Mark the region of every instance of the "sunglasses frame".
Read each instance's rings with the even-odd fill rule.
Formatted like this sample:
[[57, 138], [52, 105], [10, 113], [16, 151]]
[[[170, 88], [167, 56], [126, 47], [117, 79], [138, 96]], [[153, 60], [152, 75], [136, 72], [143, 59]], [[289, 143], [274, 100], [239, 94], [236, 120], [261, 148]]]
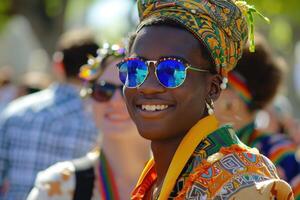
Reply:
[[[147, 74], [145, 78], [141, 83], [134, 87], [130, 87], [125, 84], [123, 85], [127, 88], [131, 88], [131, 89], [140, 87], [145, 81], [147, 78], [149, 74], [149, 69], [151, 62], [155, 68], [155, 71], [154, 71], [156, 78], [161, 85], [166, 88], [173, 89], [180, 87], [185, 81], [187, 76], [187, 70], [189, 70], [189, 69], [194, 71], [207, 73], [211, 73], [211, 71], [194, 67], [182, 58], [170, 57], [163, 57], [157, 60], [148, 60], [141, 57], [131, 57], [123, 59], [120, 63], [117, 64], [118, 69], [120, 70], [121, 65], [128, 61], [133, 60], [138, 60], [144, 62], [147, 67]], [[170, 60], [176, 61], [183, 64], [184, 67], [185, 65], [185, 77], [183, 81], [178, 86], [172, 87], [168, 87], [163, 84], [159, 79], [157, 73], [157, 67], [160, 63], [164, 61], [167, 61]]]
[[[120, 90], [122, 97], [123, 95], [123, 85], [119, 85], [111, 83], [105, 81], [102, 81], [98, 82], [94, 82], [91, 86], [91, 91], [92, 89], [90, 96], [96, 101], [102, 103], [110, 101], [113, 96], [117, 90]], [[107, 100], [103, 101], [99, 101], [95, 96], [97, 95], [94, 95], [96, 90], [95, 91], [95, 86], [97, 86], [101, 88], [102, 86], [104, 89], [105, 85], [111, 86], [112, 89], [113, 87], [113, 92], [111, 96], [108, 96], [107, 94]]]

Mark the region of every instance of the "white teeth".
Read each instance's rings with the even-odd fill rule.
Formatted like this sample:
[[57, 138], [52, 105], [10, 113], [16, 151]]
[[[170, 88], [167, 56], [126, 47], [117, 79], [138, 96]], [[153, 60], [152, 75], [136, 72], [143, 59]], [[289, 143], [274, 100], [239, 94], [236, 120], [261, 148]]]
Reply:
[[150, 111], [154, 112], [155, 111], [159, 111], [164, 110], [168, 108], [168, 105], [143, 105], [141, 106], [142, 110]]

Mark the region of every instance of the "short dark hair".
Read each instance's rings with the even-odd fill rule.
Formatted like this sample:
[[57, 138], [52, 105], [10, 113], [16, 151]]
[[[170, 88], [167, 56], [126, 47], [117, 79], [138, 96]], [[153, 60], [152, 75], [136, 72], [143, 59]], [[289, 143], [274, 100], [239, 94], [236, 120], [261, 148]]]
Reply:
[[[150, 18], [143, 22], [143, 27], [148, 26], [167, 26], [175, 28], [182, 29], [188, 31], [186, 27], [180, 23], [167, 17], [159, 17], [155, 18]], [[199, 46], [201, 50], [201, 55], [205, 60], [209, 62], [210, 66], [215, 66], [214, 63], [214, 62], [208, 49], [202, 42], [197, 39], [198, 41]], [[135, 40], [137, 35], [137, 32], [133, 32], [129, 37], [129, 38], [127, 46], [127, 52], [130, 53]], [[211, 70], [214, 72], [216, 71], [215, 67]]]
[[267, 104], [271, 102], [280, 87], [282, 81], [285, 74], [284, 73], [285, 64], [273, 56], [270, 48], [263, 37], [260, 35], [256, 35], [255, 48], [255, 52], [249, 52], [249, 44], [244, 48], [242, 58], [238, 61], [237, 66], [233, 69], [240, 74], [245, 78], [246, 82], [252, 96], [252, 100], [249, 106], [249, 111], [252, 112], [264, 108]]
[[96, 43], [94, 35], [89, 31], [87, 30], [72, 30], [62, 35], [58, 43], [57, 47], [57, 51], [62, 53], [62, 62], [67, 77], [69, 78], [73, 77], [77, 77], [81, 66], [87, 63], [88, 57], [88, 55], [96, 56], [97, 54], [97, 50], [99, 49], [99, 45]]

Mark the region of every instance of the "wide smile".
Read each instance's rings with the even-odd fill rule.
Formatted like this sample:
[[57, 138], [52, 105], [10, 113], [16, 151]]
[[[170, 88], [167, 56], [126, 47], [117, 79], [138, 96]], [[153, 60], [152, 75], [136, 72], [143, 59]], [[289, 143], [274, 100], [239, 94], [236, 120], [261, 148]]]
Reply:
[[156, 118], [160, 118], [166, 115], [173, 110], [174, 110], [175, 106], [174, 104], [166, 103], [156, 103], [150, 102], [152, 103], [143, 102], [145, 103], [137, 104], [136, 105], [137, 114], [141, 116], [139, 117], [150, 119]]
[[144, 104], [140, 106], [143, 111], [154, 112], [158, 111], [162, 111], [168, 109], [169, 106], [167, 105], [147, 105]]

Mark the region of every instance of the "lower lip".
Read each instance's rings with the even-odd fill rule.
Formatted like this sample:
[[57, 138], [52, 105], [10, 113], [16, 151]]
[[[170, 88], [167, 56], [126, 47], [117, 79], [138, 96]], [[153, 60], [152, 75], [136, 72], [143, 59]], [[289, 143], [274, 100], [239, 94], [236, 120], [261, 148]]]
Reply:
[[175, 106], [171, 106], [163, 110], [154, 111], [150, 111], [142, 110], [141, 107], [136, 107], [138, 115], [139, 115], [143, 118], [151, 119], [160, 118], [165, 117], [163, 116], [169, 115], [167, 114], [175, 109]]

